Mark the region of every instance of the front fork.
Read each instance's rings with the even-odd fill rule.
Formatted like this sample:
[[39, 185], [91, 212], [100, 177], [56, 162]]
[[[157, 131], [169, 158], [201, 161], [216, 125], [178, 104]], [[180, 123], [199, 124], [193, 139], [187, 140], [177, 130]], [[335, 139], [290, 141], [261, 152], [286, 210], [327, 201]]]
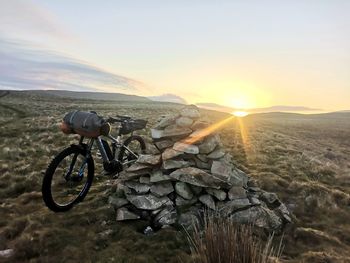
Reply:
[[[94, 142], [95, 139], [92, 138], [87, 146], [87, 149], [85, 158], [80, 168], [79, 169], [77, 176], [72, 177], [72, 173], [77, 159], [79, 153], [74, 154], [73, 158], [68, 171], [64, 177], [66, 181], [69, 181], [71, 179], [77, 180], [81, 180], [83, 177], [85, 168], [87, 164], [87, 160], [89, 157], [91, 153], [91, 150], [93, 146]], [[79, 142], [79, 146], [80, 146], [84, 147], [83, 142], [84, 138], [85, 137], [81, 136]]]

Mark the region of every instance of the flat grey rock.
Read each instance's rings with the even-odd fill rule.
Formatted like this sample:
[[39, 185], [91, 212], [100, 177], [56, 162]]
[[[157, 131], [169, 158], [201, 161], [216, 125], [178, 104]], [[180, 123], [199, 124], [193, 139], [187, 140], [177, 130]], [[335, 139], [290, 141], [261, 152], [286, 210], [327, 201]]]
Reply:
[[207, 187], [219, 189], [221, 185], [227, 185], [225, 182], [218, 178], [198, 168], [192, 167], [189, 167], [185, 168], [180, 168], [173, 172], [169, 175], [172, 179], [188, 183], [189, 184], [202, 187]]
[[207, 158], [212, 159], [218, 159], [222, 158], [225, 154], [225, 153], [222, 149], [218, 148], [220, 149], [217, 149], [212, 152], [208, 155], [207, 154]]
[[187, 199], [182, 198], [181, 196], [177, 196], [175, 200], [176, 207], [177, 206], [190, 206], [194, 204], [198, 201], [198, 198], [194, 196], [193, 198], [189, 200]]
[[174, 188], [171, 182], [170, 181], [166, 181], [164, 182], [160, 182], [152, 185], [150, 191], [150, 192], [156, 196], [160, 197], [165, 196], [169, 194], [174, 191]]
[[141, 176], [139, 179], [139, 182], [142, 184], [148, 184], [149, 186], [150, 182], [150, 176], [148, 175], [143, 175], [145, 176]]
[[204, 195], [202, 195], [199, 197], [199, 201], [203, 203], [204, 205], [213, 210], [217, 209], [216, 208], [215, 202], [212, 196], [208, 194]]
[[190, 154], [197, 154], [199, 153], [199, 149], [197, 145], [184, 143], [185, 142], [177, 142], [173, 145], [173, 149], [177, 151], [184, 152]]
[[165, 170], [176, 169], [185, 167], [189, 167], [190, 165], [191, 164], [187, 161], [183, 160], [178, 160], [170, 159], [172, 160], [167, 160], [163, 161], [162, 169], [163, 168]]
[[151, 194], [146, 194], [148, 195], [127, 195], [127, 200], [135, 206], [136, 208], [146, 210], [155, 210], [160, 208], [164, 205], [171, 202], [169, 198], [165, 196], [163, 197], [157, 197]]
[[240, 199], [242, 199], [247, 198], [247, 194], [245, 189], [242, 187], [238, 186], [235, 186], [231, 187], [228, 193], [228, 196], [229, 200]]
[[192, 124], [191, 129], [195, 131], [196, 130], [200, 130], [208, 128], [211, 125], [208, 122], [199, 120], [197, 121], [196, 121]]
[[175, 150], [171, 148], [167, 148], [162, 154], [162, 158], [163, 162], [170, 159], [174, 158], [183, 154], [185, 152]]
[[205, 138], [203, 142], [198, 146], [199, 148], [199, 152], [202, 154], [208, 154], [214, 151], [214, 150], [217, 146], [219, 143], [219, 139], [217, 135], [209, 135], [209, 136]]
[[155, 126], [152, 128], [157, 129], [163, 129], [168, 126], [174, 124], [176, 120], [179, 116], [178, 114], [174, 114], [172, 115], [168, 115], [163, 117], [159, 119]]
[[198, 195], [202, 192], [203, 188], [198, 186], [192, 185], [190, 185], [190, 187], [192, 191], [195, 195]]
[[161, 138], [166, 137], [164, 138], [171, 137], [185, 137], [192, 133], [192, 130], [188, 128], [180, 127], [179, 127], [175, 125], [174, 126], [170, 126], [163, 130], [162, 137], [159, 138]]
[[137, 172], [137, 171], [149, 169], [150, 167], [149, 165], [145, 164], [138, 163], [136, 162], [126, 169], [127, 172]]
[[149, 192], [150, 188], [150, 185], [144, 184], [138, 182], [132, 181], [129, 181], [125, 182], [125, 185], [130, 188], [132, 189], [139, 194], [144, 194], [148, 192]]
[[189, 127], [193, 124], [193, 120], [191, 118], [185, 117], [181, 117], [176, 120], [176, 125], [180, 127]]
[[161, 170], [156, 170], [152, 172], [150, 176], [150, 182], [153, 183], [164, 181], [170, 181], [171, 179], [169, 175], [165, 175]]
[[159, 139], [164, 137], [163, 134], [163, 130], [155, 129], [151, 128], [153, 129], [149, 129], [151, 130], [151, 135], [152, 139]]
[[136, 162], [142, 164], [150, 165], [154, 166], [160, 163], [161, 159], [161, 155], [159, 154], [155, 155], [149, 154], [140, 154]]
[[183, 182], [176, 182], [175, 186], [175, 190], [177, 194], [185, 199], [189, 199], [188, 200], [193, 198], [193, 194], [189, 185]]
[[177, 214], [176, 209], [172, 206], [167, 206], [156, 215], [154, 219], [154, 223], [159, 226], [164, 226], [171, 225], [175, 223], [177, 219]]
[[207, 193], [213, 196], [219, 200], [220, 201], [224, 201], [226, 199], [227, 195], [227, 193], [225, 191], [217, 189], [207, 188], [205, 189]]
[[180, 115], [184, 117], [187, 117], [193, 119], [197, 119], [201, 117], [200, 113], [198, 109], [195, 105], [190, 105], [185, 107], [180, 110]]
[[203, 169], [210, 170], [212, 165], [212, 161], [204, 162], [200, 160], [197, 158], [194, 159], [195, 163], [196, 167], [197, 167], [201, 169]]
[[231, 201], [225, 202], [219, 202], [218, 205], [218, 210], [221, 212], [226, 215], [229, 215], [235, 212], [235, 211], [251, 207], [252, 205], [249, 200], [250, 199], [244, 198], [246, 199], [236, 199]]
[[155, 142], [156, 147], [160, 150], [162, 151], [167, 148], [170, 147], [172, 147], [174, 143], [172, 140], [168, 140], [167, 139], [163, 140]]
[[116, 209], [121, 207], [129, 203], [125, 198], [122, 198], [114, 196], [109, 196], [108, 201], [108, 203], [114, 207]]
[[258, 227], [270, 230], [277, 230], [281, 229], [282, 225], [282, 220], [272, 211], [264, 207], [260, 206], [254, 206], [242, 211], [238, 211], [234, 213], [230, 216], [230, 219], [238, 223], [243, 224], [252, 224]]
[[140, 217], [140, 216], [135, 214], [131, 212], [126, 208], [122, 207], [122, 208], [117, 209], [116, 220], [119, 221], [132, 220], [139, 219]]

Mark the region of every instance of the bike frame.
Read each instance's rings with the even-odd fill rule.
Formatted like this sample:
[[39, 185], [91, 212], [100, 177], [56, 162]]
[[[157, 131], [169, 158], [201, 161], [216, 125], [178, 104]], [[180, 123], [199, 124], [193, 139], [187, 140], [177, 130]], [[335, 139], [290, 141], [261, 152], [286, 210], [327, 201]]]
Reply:
[[[111, 163], [112, 161], [116, 161], [116, 153], [113, 160], [109, 160], [109, 159], [103, 145], [101, 136], [100, 136], [96, 138], [91, 138], [88, 144], [88, 148], [87, 149], [89, 154], [91, 154], [91, 150], [95, 142], [96, 142], [99, 151], [101, 155], [102, 159], [104, 163]], [[137, 158], [138, 156], [131, 150], [126, 146], [124, 144], [122, 140], [121, 135], [118, 135], [117, 138], [112, 137], [114, 136], [109, 135], [108, 136], [104, 136], [104, 138], [106, 138], [115, 143], [117, 149], [119, 149], [119, 153], [121, 148], [123, 148], [129, 153], [133, 155]], [[82, 135], [79, 142], [80, 146], [83, 142], [84, 138]], [[123, 163], [121, 164], [123, 165], [128, 164], [134, 161], [128, 161]]]

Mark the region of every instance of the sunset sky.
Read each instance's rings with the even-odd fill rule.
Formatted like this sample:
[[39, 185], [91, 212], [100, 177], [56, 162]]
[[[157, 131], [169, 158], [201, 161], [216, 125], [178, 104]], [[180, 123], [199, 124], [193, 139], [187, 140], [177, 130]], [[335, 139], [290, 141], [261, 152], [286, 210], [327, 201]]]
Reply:
[[329, 110], [350, 109], [350, 1], [331, 0], [287, 1], [260, 1], [158, 0], [138, 1], [36, 0], [30, 1], [0, 0], [0, 88], [23, 89], [59, 89], [107, 91], [152, 96], [170, 93], [180, 96], [190, 103], [211, 102], [238, 108], [252, 108], [279, 105], [304, 106]]

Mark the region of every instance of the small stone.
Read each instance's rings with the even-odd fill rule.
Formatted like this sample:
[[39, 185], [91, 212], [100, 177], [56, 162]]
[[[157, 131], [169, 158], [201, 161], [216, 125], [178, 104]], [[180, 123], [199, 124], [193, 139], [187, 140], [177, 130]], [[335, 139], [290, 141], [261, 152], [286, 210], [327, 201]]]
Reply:
[[197, 119], [201, 116], [198, 109], [195, 105], [190, 105], [185, 107], [180, 110], [180, 115], [184, 117], [187, 117], [193, 119]]
[[109, 196], [108, 201], [108, 203], [114, 207], [116, 209], [121, 207], [129, 203], [126, 199], [114, 196]]
[[144, 230], [144, 232], [143, 230], [144, 235], [149, 236], [154, 234], [154, 231], [151, 226], [147, 226]]
[[213, 210], [215, 210], [215, 202], [212, 196], [207, 194], [208, 195], [203, 195], [199, 197], [199, 201], [201, 202], [209, 208]]
[[245, 189], [241, 187], [237, 186], [233, 186], [229, 191], [228, 194], [229, 201], [230, 200], [238, 199], [247, 198], [247, 194]]
[[6, 249], [4, 250], [0, 250], [0, 257], [7, 258], [11, 257], [12, 255], [13, 257], [14, 251], [13, 249]]
[[164, 181], [168, 181], [172, 179], [168, 175], [162, 174], [164, 173], [160, 170], [156, 170], [152, 172], [150, 178], [150, 182], [153, 183]]
[[126, 184], [125, 185], [130, 188], [132, 189], [139, 194], [144, 194], [148, 192], [149, 192], [150, 188], [150, 185], [144, 184], [139, 183], [139, 182], [132, 181], [128, 181], [124, 183]]
[[127, 196], [127, 200], [135, 206], [136, 208], [146, 210], [154, 210], [158, 209], [164, 205], [171, 202], [169, 198], [165, 196], [163, 197], [157, 197], [151, 194], [147, 194], [149, 195], [129, 195]]
[[174, 191], [174, 188], [171, 182], [169, 181], [164, 181], [166, 182], [162, 182], [155, 184], [152, 185], [150, 190], [153, 195], [160, 197], [165, 196], [169, 194]]
[[177, 125], [181, 127], [189, 127], [193, 124], [193, 120], [191, 118], [185, 117], [181, 117], [176, 120], [176, 125]]
[[181, 155], [185, 152], [175, 150], [171, 148], [169, 148], [165, 150], [162, 154], [162, 160], [165, 161]]
[[181, 142], [177, 142], [173, 145], [173, 149], [177, 151], [183, 152], [191, 154], [197, 154], [199, 153], [199, 149], [197, 145], [189, 144]]
[[188, 200], [193, 198], [193, 194], [190, 188], [186, 183], [182, 182], [176, 182], [175, 186], [175, 190], [177, 194], [185, 199], [189, 199]]
[[207, 158], [212, 159], [218, 159], [222, 158], [225, 154], [225, 152], [223, 150], [219, 148], [220, 149], [217, 149], [210, 153], [207, 157]]
[[227, 193], [225, 191], [216, 189], [208, 188], [205, 189], [207, 193], [215, 197], [220, 201], [224, 201], [226, 199], [227, 195]]
[[172, 147], [174, 143], [173, 141], [169, 140], [160, 140], [162, 141], [155, 142], [156, 147], [161, 151], [162, 151], [167, 148], [170, 147]]
[[190, 165], [191, 164], [187, 161], [181, 160], [167, 160], [163, 162], [162, 168], [165, 170], [176, 169], [185, 167], [189, 167]]
[[160, 154], [158, 155], [144, 154], [140, 154], [136, 162], [141, 164], [152, 165], [154, 166], [155, 165], [159, 164], [161, 160], [161, 156]]
[[146, 184], [149, 185], [150, 183], [150, 176], [142, 176], [139, 178], [139, 182], [142, 184]]
[[212, 152], [216, 148], [219, 143], [219, 137], [216, 135], [209, 135], [209, 136], [205, 138], [203, 142], [198, 146], [199, 148], [199, 153], [204, 154], [208, 154]]
[[118, 221], [131, 220], [138, 219], [141, 217], [131, 212], [126, 208], [124, 208], [122, 207], [117, 210], [116, 220]]

